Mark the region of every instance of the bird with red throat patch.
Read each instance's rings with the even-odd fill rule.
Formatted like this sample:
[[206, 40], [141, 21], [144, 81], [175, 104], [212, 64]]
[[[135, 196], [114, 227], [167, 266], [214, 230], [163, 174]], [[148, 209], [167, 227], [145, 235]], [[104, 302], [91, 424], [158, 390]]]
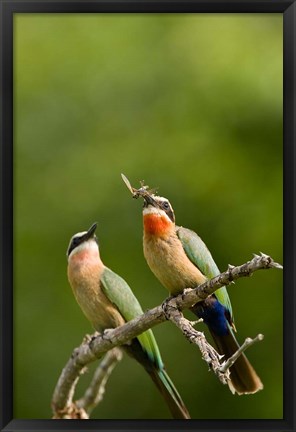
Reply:
[[[123, 179], [134, 198], [142, 197], [144, 202], [143, 207], [143, 224], [144, 228], [143, 243], [144, 256], [151, 270], [165, 288], [167, 288], [171, 295], [176, 295], [180, 293], [186, 288], [193, 288], [220, 274], [219, 270], [210, 252], [201, 238], [193, 231], [176, 225], [174, 211], [168, 199], [159, 196], [142, 183], [139, 189], [133, 188], [127, 178], [122, 174]], [[204, 300], [191, 307], [191, 311], [205, 322], [208, 327], [218, 352], [227, 359], [233, 355], [239, 347], [234, 332], [236, 331], [231, 303], [225, 286], [221, 287]], [[255, 393], [263, 388], [263, 384], [245, 354], [241, 354], [230, 369], [230, 379], [228, 383], [231, 392], [241, 395]]]

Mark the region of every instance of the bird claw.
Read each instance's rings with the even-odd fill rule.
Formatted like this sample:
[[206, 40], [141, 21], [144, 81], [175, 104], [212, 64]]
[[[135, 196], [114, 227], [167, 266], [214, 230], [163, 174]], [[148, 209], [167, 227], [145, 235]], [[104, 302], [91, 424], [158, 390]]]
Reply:
[[112, 329], [105, 329], [101, 335], [102, 339], [107, 340], [109, 339], [108, 334], [114, 330]]
[[182, 293], [183, 294], [188, 294], [186, 293], [190, 292], [194, 290], [191, 288], [185, 288]]
[[85, 334], [83, 338], [83, 339], [82, 343], [86, 343], [86, 344], [90, 342], [91, 341], [93, 336], [89, 335], [90, 334]]
[[170, 313], [170, 309], [174, 307], [172, 306], [174, 305], [170, 304], [171, 300], [175, 298], [175, 296], [171, 296], [167, 298], [162, 302], [161, 306], [167, 320], [169, 320]]

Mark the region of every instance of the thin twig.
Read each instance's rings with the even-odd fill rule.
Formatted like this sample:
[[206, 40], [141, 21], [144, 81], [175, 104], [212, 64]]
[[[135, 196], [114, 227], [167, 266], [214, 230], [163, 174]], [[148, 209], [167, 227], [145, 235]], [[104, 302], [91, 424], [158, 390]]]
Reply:
[[256, 343], [263, 340], [264, 338], [263, 334], [259, 334], [253, 339], [252, 339], [248, 337], [244, 342], [232, 356], [230, 357], [221, 365], [220, 370], [223, 373], [230, 368], [244, 351], [251, 346]]
[[165, 305], [165, 313], [168, 319], [174, 323], [181, 331], [185, 337], [189, 342], [197, 345], [200, 350], [202, 357], [207, 363], [210, 369], [216, 374], [218, 378], [223, 384], [227, 384], [230, 379], [230, 375], [229, 368], [225, 368], [225, 370], [221, 371], [221, 359], [223, 358], [207, 341], [203, 332], [200, 332], [193, 328], [193, 325], [197, 322], [192, 322], [185, 318], [182, 313], [174, 307]]
[[83, 408], [89, 415], [92, 410], [100, 403], [103, 398], [105, 391], [106, 384], [113, 370], [116, 365], [122, 358], [122, 350], [116, 347], [106, 353], [106, 354], [100, 363], [95, 372], [92, 380], [83, 397], [75, 402], [78, 408]]

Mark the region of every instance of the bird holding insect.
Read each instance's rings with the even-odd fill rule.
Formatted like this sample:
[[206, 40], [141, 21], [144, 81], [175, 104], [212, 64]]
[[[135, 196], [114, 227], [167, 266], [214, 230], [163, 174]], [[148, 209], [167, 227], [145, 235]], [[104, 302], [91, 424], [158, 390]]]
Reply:
[[[218, 275], [220, 272], [210, 252], [200, 237], [193, 231], [176, 225], [174, 212], [170, 203], [166, 198], [158, 196], [142, 182], [139, 189], [133, 188], [127, 178], [122, 174], [123, 180], [134, 198], [142, 197], [144, 202], [143, 209], [143, 223], [144, 227], [143, 244], [144, 255], [150, 269], [163, 285], [173, 295], [179, 294], [186, 288], [193, 288]], [[226, 287], [222, 287], [204, 300], [191, 307], [191, 311], [205, 322], [208, 327], [218, 351], [226, 359], [232, 356], [237, 350], [239, 346], [234, 334], [235, 328], [231, 304]], [[236, 361], [230, 369], [230, 376], [229, 387], [232, 393], [245, 394], [255, 393], [263, 388], [263, 384], [246, 356], [242, 354]]]

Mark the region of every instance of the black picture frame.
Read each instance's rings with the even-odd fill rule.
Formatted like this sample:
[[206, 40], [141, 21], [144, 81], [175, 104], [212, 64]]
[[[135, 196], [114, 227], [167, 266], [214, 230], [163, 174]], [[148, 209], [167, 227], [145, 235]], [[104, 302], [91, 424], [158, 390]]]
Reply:
[[[0, 429], [4, 431], [37, 431], [111, 430], [115, 431], [132, 430], [151, 431], [170, 430], [205, 430], [210, 431], [243, 430], [247, 431], [268, 430], [295, 431], [295, 425], [295, 296], [294, 292], [295, 282], [295, 231], [294, 227], [295, 211], [295, 178], [294, 174], [295, 160], [294, 148], [296, 133], [295, 129], [296, 63], [295, 55], [296, 47], [296, 5], [294, 0], [193, 0], [187, 1], [173, 0], [102, 1], [98, 0], [88, 1], [79, 0], [59, 1], [28, 1], [0, 0], [1, 22], [1, 175], [1, 335], [1, 386]], [[280, 420], [207, 420], [176, 421], [156, 420], [88, 420], [22, 420], [13, 418], [13, 265], [13, 44], [13, 14], [18, 13], [102, 13], [109, 12], [132, 13], [241, 13], [283, 13], [284, 70], [284, 246], [284, 418]]]

